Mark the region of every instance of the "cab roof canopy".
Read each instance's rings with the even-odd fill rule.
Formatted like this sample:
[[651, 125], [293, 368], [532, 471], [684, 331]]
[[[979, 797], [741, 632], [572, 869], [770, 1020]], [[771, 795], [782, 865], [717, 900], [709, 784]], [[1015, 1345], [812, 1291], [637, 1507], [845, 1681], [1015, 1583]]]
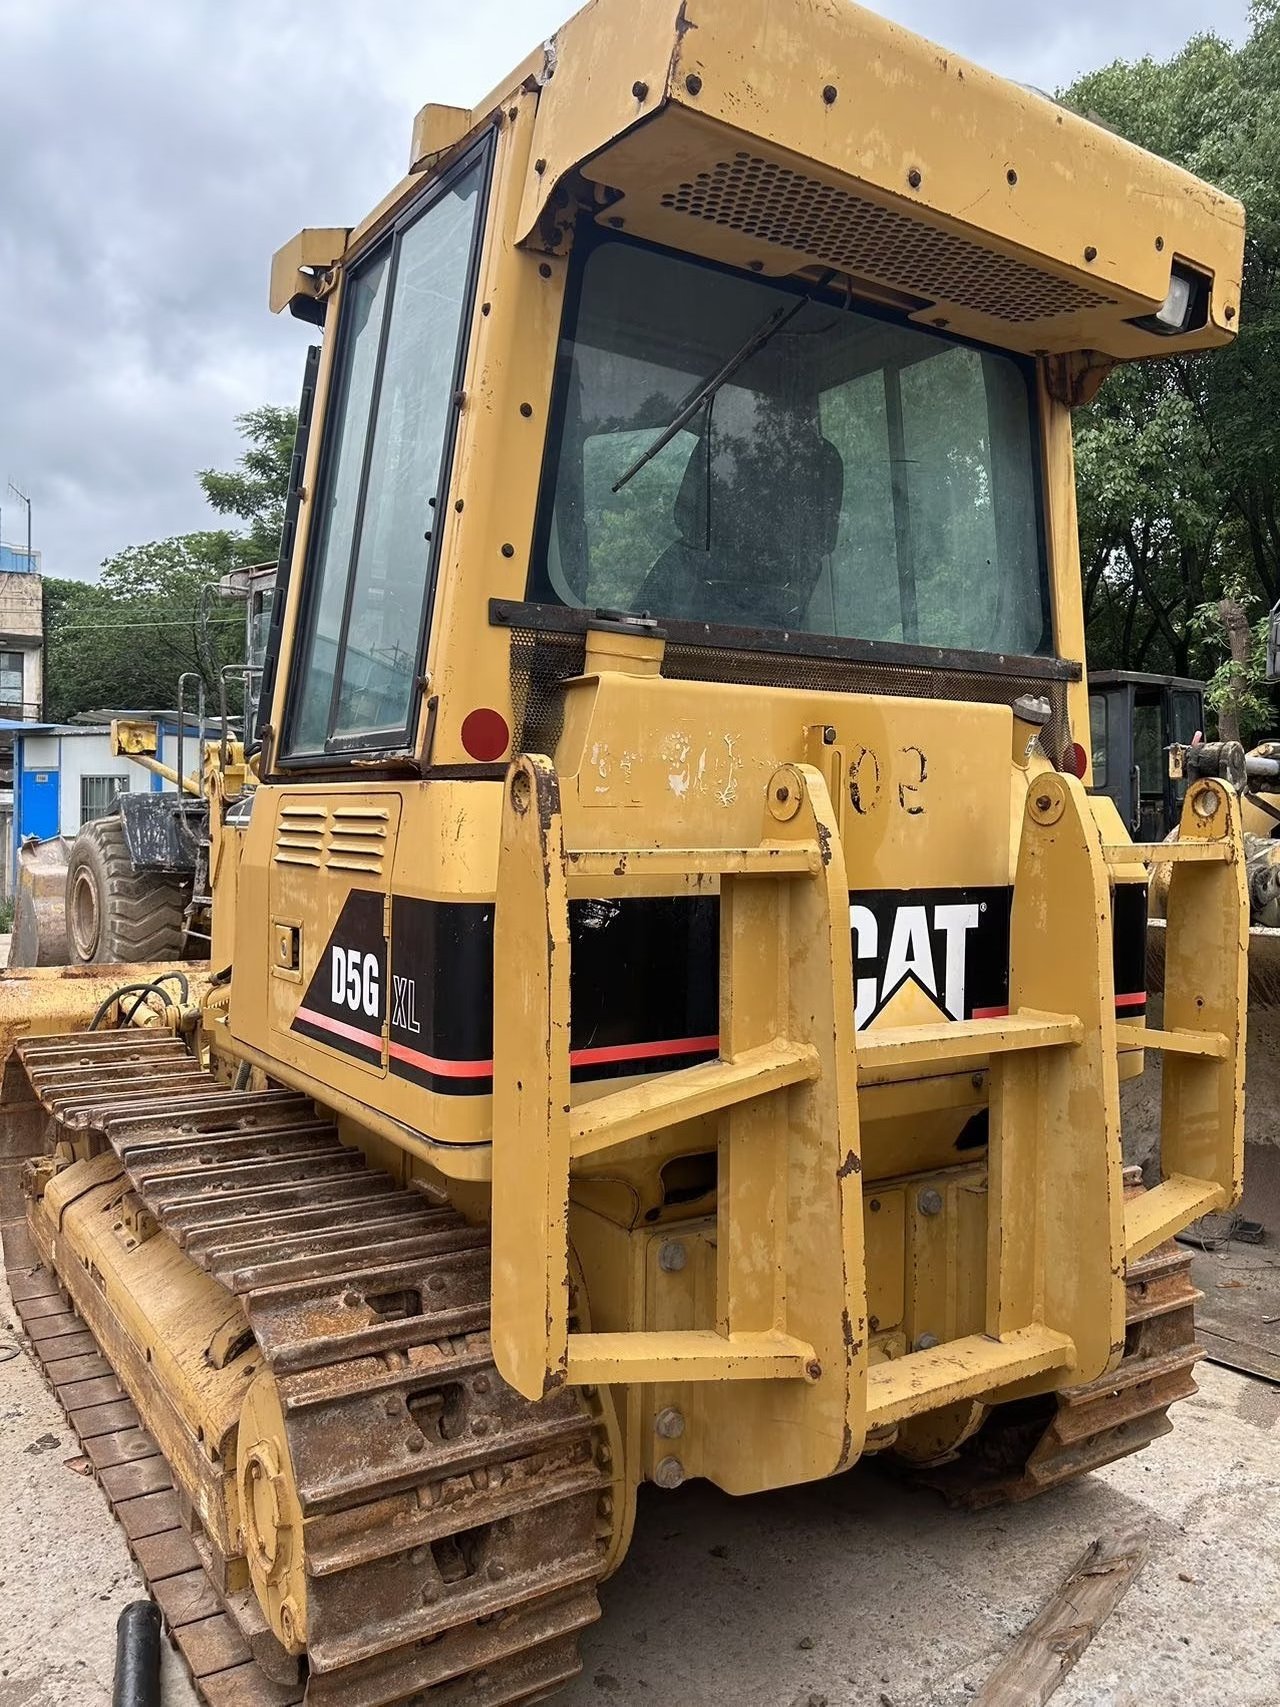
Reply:
[[[1028, 354], [1091, 351], [1122, 359], [1211, 347], [1229, 341], [1237, 324], [1243, 251], [1243, 209], [1233, 199], [1032, 90], [1000, 79], [846, 0], [593, 0], [518, 70], [514, 84], [447, 126], [455, 148], [499, 111], [512, 90], [539, 88], [531, 171], [523, 189], [519, 233], [526, 244], [554, 249], [583, 199], [610, 226], [687, 252], [772, 275], [835, 270], [858, 292], [899, 307], [913, 318]], [[1166, 303], [1174, 267], [1193, 278], [1196, 301], [1185, 331], [1169, 335], [1136, 324]], [[440, 119], [456, 109], [429, 108], [418, 118], [415, 153], [432, 137], [440, 160]]]

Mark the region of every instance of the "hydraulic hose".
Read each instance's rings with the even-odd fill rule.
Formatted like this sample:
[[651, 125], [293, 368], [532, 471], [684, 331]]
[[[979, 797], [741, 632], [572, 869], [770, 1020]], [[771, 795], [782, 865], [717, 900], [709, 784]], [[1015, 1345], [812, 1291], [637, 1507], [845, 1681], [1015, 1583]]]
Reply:
[[136, 993], [136, 998], [127, 1013], [121, 1012], [121, 1025], [130, 1023], [149, 993], [155, 992], [168, 1001], [172, 999], [170, 994], [163, 989], [163, 984], [176, 980], [180, 988], [179, 1001], [185, 1003], [189, 998], [189, 982], [185, 974], [175, 969], [151, 979], [130, 982], [119, 987], [102, 1001], [89, 1024], [88, 1030], [96, 1030], [113, 1004], [121, 1001], [123, 997]]
[[161, 1616], [158, 1608], [149, 1598], [128, 1603], [120, 1614], [117, 1625], [116, 1659], [112, 1700], [112, 1707], [161, 1707], [160, 1680], [160, 1646]]

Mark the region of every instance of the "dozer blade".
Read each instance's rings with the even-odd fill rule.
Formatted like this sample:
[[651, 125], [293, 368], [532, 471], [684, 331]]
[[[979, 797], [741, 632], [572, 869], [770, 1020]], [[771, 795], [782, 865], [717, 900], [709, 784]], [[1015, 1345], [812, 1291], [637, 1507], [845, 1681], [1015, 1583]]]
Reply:
[[[538, 1700], [578, 1672], [577, 1634], [599, 1614], [596, 1586], [606, 1567], [618, 1464], [599, 1396], [567, 1390], [532, 1404], [499, 1378], [489, 1344], [488, 1234], [445, 1206], [370, 1169], [315, 1106], [287, 1092], [234, 1093], [197, 1070], [151, 1101], [138, 1093], [136, 1040], [122, 1034], [19, 1043], [15, 1053], [52, 1140], [79, 1158], [57, 1170], [33, 1163], [28, 1228], [4, 1227], [6, 1267], [25, 1331], [91, 1462], [208, 1707], [386, 1707], [430, 1698], [433, 1707], [501, 1707]], [[218, 1327], [206, 1352], [189, 1345], [205, 1395], [232, 1393], [236, 1409], [214, 1443], [183, 1412], [182, 1363], [160, 1329], [177, 1291]]]

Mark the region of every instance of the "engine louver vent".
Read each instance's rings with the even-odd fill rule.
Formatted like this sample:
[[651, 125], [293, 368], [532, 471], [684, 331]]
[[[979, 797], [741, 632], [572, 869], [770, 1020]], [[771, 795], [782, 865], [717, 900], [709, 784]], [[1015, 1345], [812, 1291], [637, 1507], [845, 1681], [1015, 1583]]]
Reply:
[[825, 263], [929, 302], [942, 301], [1014, 324], [1030, 323], [1115, 304], [1115, 299], [954, 235], [924, 225], [899, 212], [760, 156], [743, 151], [661, 194], [663, 209], [739, 231], [764, 243], [821, 258]]

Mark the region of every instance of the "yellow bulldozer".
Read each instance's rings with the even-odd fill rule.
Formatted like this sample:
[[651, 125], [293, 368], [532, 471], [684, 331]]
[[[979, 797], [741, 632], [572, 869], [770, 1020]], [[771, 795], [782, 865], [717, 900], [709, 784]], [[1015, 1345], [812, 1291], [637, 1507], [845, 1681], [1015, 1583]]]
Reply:
[[[19, 1311], [207, 1700], [493, 1707], [541, 1699], [578, 1670], [577, 1640], [628, 1545], [639, 1485], [703, 1477], [738, 1495], [838, 1475], [869, 1453], [892, 1453], [974, 1498], [1022, 1497], [1146, 1444], [1194, 1384], [1193, 1290], [1170, 1236], [1240, 1191], [1246, 908], [1237, 793], [1213, 776], [1187, 789], [1170, 888], [1163, 1026], [1144, 1024], [1145, 849], [1087, 784], [1090, 743], [1070, 419], [1115, 364], [1225, 345], [1237, 329], [1244, 222], [1238, 203], [1032, 91], [1004, 82], [843, 0], [594, 0], [476, 106], [420, 112], [405, 178], [353, 229], [305, 229], [275, 256], [270, 303], [324, 329], [309, 362], [257, 736], [260, 786], [218, 826], [212, 962], [200, 977], [116, 999], [92, 966], [2, 984], [5, 1262]], [[1164, 1061], [1160, 1182], [1142, 1192], [1123, 1176], [1118, 1090], [1151, 1051]]]

